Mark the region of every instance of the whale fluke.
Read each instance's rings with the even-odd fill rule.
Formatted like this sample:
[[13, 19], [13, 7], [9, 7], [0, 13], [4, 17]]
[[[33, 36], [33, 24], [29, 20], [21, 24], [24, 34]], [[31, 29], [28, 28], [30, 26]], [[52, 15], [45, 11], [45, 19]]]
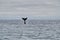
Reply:
[[26, 18], [22, 18], [22, 19], [24, 22], [24, 24], [26, 24], [27, 16]]

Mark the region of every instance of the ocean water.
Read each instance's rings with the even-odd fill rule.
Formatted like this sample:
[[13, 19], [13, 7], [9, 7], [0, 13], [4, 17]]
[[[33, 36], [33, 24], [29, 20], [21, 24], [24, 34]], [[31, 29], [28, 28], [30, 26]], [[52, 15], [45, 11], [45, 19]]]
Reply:
[[0, 20], [0, 40], [60, 40], [60, 20], [29, 20], [28, 19], [27, 24], [23, 24], [23, 21], [21, 20]]

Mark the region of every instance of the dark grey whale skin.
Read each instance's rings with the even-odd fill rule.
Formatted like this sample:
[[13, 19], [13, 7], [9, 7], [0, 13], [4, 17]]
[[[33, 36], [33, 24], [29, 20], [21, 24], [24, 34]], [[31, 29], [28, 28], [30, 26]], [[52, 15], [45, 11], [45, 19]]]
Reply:
[[23, 21], [24, 19], [24, 24], [26, 24], [27, 16], [26, 18], [22, 18]]

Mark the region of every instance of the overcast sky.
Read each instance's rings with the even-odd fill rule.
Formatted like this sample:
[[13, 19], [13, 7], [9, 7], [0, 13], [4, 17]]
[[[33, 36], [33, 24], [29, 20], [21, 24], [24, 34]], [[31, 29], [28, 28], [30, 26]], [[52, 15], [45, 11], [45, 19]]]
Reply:
[[38, 18], [44, 19], [42, 18], [46, 19], [45, 18], [49, 19], [47, 18], [57, 19], [58, 18], [59, 20], [60, 14], [60, 0], [0, 0], [0, 18], [8, 18], [12, 19], [10, 18], [14, 19], [13, 18], [26, 17], [26, 16], [32, 18], [32, 19], [34, 18], [38, 19], [36, 18], [40, 19]]

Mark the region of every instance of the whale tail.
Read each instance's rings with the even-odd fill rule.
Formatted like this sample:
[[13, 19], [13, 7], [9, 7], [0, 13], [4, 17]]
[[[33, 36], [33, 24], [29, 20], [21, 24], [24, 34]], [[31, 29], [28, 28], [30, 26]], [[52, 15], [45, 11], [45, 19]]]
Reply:
[[22, 19], [24, 22], [24, 24], [26, 24], [27, 16], [26, 18], [22, 18]]

